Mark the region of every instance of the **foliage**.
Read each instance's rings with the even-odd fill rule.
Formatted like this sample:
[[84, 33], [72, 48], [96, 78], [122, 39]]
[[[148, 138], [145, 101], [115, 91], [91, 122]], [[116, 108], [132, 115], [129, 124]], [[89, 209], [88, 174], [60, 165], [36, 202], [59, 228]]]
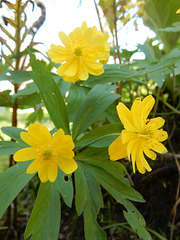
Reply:
[[[5, 25], [11, 25], [16, 31], [15, 37], [12, 36], [7, 26], [0, 25], [6, 37], [0, 37], [1, 45], [10, 51], [10, 55], [1, 54], [3, 59], [0, 63], [0, 81], [6, 80], [13, 84], [15, 91], [13, 95], [8, 89], [0, 93], [0, 107], [12, 109], [12, 126], [1, 127], [3, 134], [10, 137], [12, 141], [0, 141], [0, 155], [12, 155], [22, 148], [29, 147], [21, 140], [20, 133], [27, 130], [17, 127], [17, 109], [25, 109], [34, 108], [34, 112], [29, 115], [26, 121], [26, 127], [37, 121], [48, 124], [43, 112], [48, 111], [48, 120], [51, 124], [50, 129], [52, 134], [62, 127], [66, 134], [72, 135], [75, 146], [75, 159], [79, 168], [72, 174], [67, 175], [59, 169], [57, 178], [55, 182], [40, 183], [32, 212], [26, 227], [24, 238], [43, 240], [47, 239], [58, 240], [61, 216], [61, 204], [65, 203], [70, 209], [74, 207], [78, 216], [83, 215], [84, 223], [84, 232], [86, 240], [103, 240], [107, 238], [99, 220], [99, 215], [104, 207], [104, 191], [113, 197], [116, 202], [123, 206], [123, 214], [132, 231], [136, 233], [140, 238], [150, 240], [155, 235], [161, 237], [158, 233], [148, 230], [143, 216], [135, 206], [135, 203], [141, 203], [145, 201], [142, 195], [132, 187], [129, 175], [132, 171], [127, 162], [119, 161], [114, 162], [109, 160], [108, 147], [121, 133], [123, 127], [119, 120], [116, 110], [117, 103], [121, 101], [130, 106], [135, 98], [152, 94], [156, 99], [153, 116], [166, 114], [166, 129], [171, 135], [171, 123], [180, 113], [180, 76], [179, 15], [175, 15], [178, 6], [178, 0], [169, 1], [167, 5], [163, 4], [161, 0], [137, 1], [134, 5], [130, 0], [125, 4], [120, 1], [99, 1], [99, 5], [102, 9], [108, 22], [111, 33], [117, 34], [117, 22], [122, 21], [123, 26], [133, 17], [142, 16], [146, 25], [156, 32], [159, 43], [154, 46], [154, 39], [147, 40], [144, 44], [138, 45], [135, 51], [120, 49], [117, 42], [110, 52], [121, 64], [104, 64], [104, 74], [97, 76], [90, 75], [87, 81], [79, 81], [75, 83], [66, 82], [59, 76], [51, 71], [54, 66], [59, 67], [54, 64], [46, 56], [45, 60], [37, 59], [34, 40], [34, 36], [43, 22], [35, 23], [31, 28], [27, 28], [26, 23], [27, 17], [24, 11], [28, 4], [34, 2], [28, 1], [23, 4], [18, 0], [14, 4], [2, 0], [0, 4], [6, 4], [8, 8], [14, 11], [14, 20], [4, 17]], [[10, 167], [0, 175], [0, 212], [2, 217], [8, 207], [35, 175], [26, 174], [26, 170], [31, 161], [14, 164], [10, 156]], [[20, 46], [28, 34], [32, 35], [32, 40], [26, 49], [20, 52]], [[141, 52], [145, 53], [145, 59], [131, 61], [134, 52]], [[11, 49], [6, 38], [12, 39], [15, 43], [15, 49]], [[24, 88], [20, 90], [18, 86], [30, 79], [34, 82], [28, 82]], [[137, 10], [135, 15], [130, 18], [129, 11], [134, 8]], [[26, 65], [19, 64], [30, 57], [30, 62]], [[25, 30], [24, 35], [20, 39], [20, 33], [24, 26]], [[163, 49], [159, 48], [161, 41], [164, 45]], [[25, 14], [24, 20], [19, 22], [23, 14]], [[36, 26], [36, 31], [32, 32], [33, 26]], [[43, 5], [39, 5], [40, 9], [44, 10]]]

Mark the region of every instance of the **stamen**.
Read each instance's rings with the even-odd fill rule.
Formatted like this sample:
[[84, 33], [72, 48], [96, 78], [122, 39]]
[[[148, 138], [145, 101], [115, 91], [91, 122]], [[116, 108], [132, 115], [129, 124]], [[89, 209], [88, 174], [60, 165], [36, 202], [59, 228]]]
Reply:
[[83, 50], [82, 52], [82, 48], [78, 47], [74, 50], [74, 54], [77, 56], [82, 56]]
[[43, 159], [46, 160], [50, 160], [52, 156], [52, 154], [51, 150], [45, 150], [42, 155], [43, 155]]

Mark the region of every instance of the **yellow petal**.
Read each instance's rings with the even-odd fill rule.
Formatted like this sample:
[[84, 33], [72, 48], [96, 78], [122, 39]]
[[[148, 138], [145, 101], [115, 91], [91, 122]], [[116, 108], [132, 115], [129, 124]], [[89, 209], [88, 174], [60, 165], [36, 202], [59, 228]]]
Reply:
[[82, 25], [81, 26], [82, 31], [84, 32], [88, 29], [86, 21], [83, 21]]
[[180, 14], [180, 10], [179, 8], [176, 12], [176, 14]]
[[58, 45], [51, 44], [51, 48], [47, 51], [48, 56], [51, 58], [54, 63], [60, 63], [68, 60], [71, 59], [72, 55], [72, 49], [66, 48], [62, 46]]
[[[134, 174], [135, 172], [135, 167], [136, 159], [138, 158], [136, 158], [140, 142], [139, 139], [136, 139], [132, 140], [132, 141], [128, 143], [127, 147], [128, 157], [129, 160], [132, 160], [133, 172]], [[130, 157], [131, 154], [131, 159]]]
[[57, 176], [58, 168], [57, 169], [57, 164], [55, 163], [51, 163], [50, 165], [49, 163], [48, 172], [48, 178], [50, 182], [54, 182], [56, 180]]
[[78, 166], [74, 159], [72, 158], [57, 156], [56, 159], [57, 159], [57, 163], [59, 167], [64, 173], [69, 174], [73, 173], [77, 168]]
[[165, 141], [168, 137], [168, 135], [166, 131], [164, 131], [161, 129], [162, 130], [157, 130], [152, 134], [152, 138], [160, 142], [161, 142]]
[[155, 101], [155, 99], [150, 95], [149, 95], [143, 99], [141, 105], [140, 113], [140, 117], [141, 125], [143, 126], [146, 121], [147, 118], [154, 105]]
[[36, 158], [37, 156], [37, 152], [35, 148], [31, 147], [29, 148], [24, 148], [18, 151], [14, 154], [14, 159], [16, 162], [25, 161], [31, 160]]
[[89, 61], [86, 59], [85, 63], [87, 68], [90, 70], [94, 70], [103, 68], [103, 64], [95, 61]]
[[54, 134], [52, 143], [53, 147], [57, 149], [57, 150], [60, 149], [69, 149], [69, 151], [72, 151], [74, 148], [74, 143], [71, 136], [69, 135], [64, 135], [64, 131], [61, 129], [60, 129]]
[[39, 161], [35, 160], [34, 160], [27, 169], [26, 172], [28, 174], [32, 174], [38, 171], [41, 166]]
[[157, 156], [155, 153], [145, 146], [143, 146], [143, 150], [146, 156], [153, 160], [155, 160]]
[[45, 165], [44, 163], [38, 171], [38, 175], [40, 179], [41, 183], [42, 181], [43, 183], [48, 181], [48, 166], [49, 168], [48, 164], [49, 165], [47, 162]]
[[29, 126], [27, 134], [26, 132], [21, 132], [20, 137], [21, 135], [22, 140], [28, 144], [29, 145], [37, 148], [38, 147], [44, 145], [49, 144], [52, 139], [51, 135], [46, 127], [37, 123], [36, 123]]
[[131, 113], [129, 109], [121, 102], [117, 105], [117, 112], [120, 119], [123, 125], [124, 125], [124, 120], [127, 119], [132, 119]]
[[137, 138], [137, 134], [133, 132], [130, 132], [126, 130], [122, 130], [122, 142], [123, 144], [128, 143], [134, 139], [135, 138]]
[[136, 98], [133, 103], [131, 108], [131, 112], [134, 125], [137, 129], [141, 129], [142, 128], [140, 118], [140, 112], [141, 100], [140, 98]]
[[165, 121], [164, 119], [160, 117], [155, 117], [157, 118], [153, 118], [148, 121], [150, 122], [148, 122], [146, 127], [150, 129], [150, 131], [154, 132], [155, 131], [160, 128], [164, 125]]
[[66, 46], [72, 45], [71, 44], [70, 38], [65, 34], [65, 33], [61, 31], [60, 33], [59, 31], [59, 37], [62, 43]]
[[[63, 75], [63, 77], [64, 81], [71, 82], [73, 83], [79, 80], [79, 78], [77, 74], [71, 77]], [[59, 75], [59, 74], [58, 73], [58, 75]], [[60, 74], [60, 76], [61, 76], [61, 75]]]
[[[145, 167], [146, 170], [147, 168], [147, 171], [151, 171], [152, 170], [145, 158], [143, 152], [143, 143], [142, 145], [143, 141], [141, 141], [141, 145], [140, 143], [139, 148], [137, 152], [137, 160], [136, 160], [140, 166], [141, 164]], [[140, 167], [141, 170], [141, 166]]]
[[167, 152], [168, 152], [166, 147], [161, 143], [156, 140], [151, 139], [149, 143], [149, 148], [156, 152], [163, 154]]
[[63, 63], [59, 68], [58, 66], [57, 72], [59, 76], [63, 76], [64, 74], [64, 72], [66, 72], [73, 62], [75, 58], [74, 56], [73, 58], [65, 63]]
[[120, 159], [127, 157], [127, 144], [123, 144], [122, 141], [122, 135], [119, 136], [119, 137], [114, 140], [111, 144], [108, 149], [109, 157], [110, 155], [110, 160], [114, 161]]
[[78, 65], [77, 59], [74, 59], [73, 63], [72, 61], [68, 68], [64, 71], [64, 75], [69, 76], [73, 76], [77, 73]]
[[80, 63], [78, 69], [78, 73], [79, 79], [84, 81], [88, 79], [89, 75], [88, 70], [84, 64], [82, 63]]

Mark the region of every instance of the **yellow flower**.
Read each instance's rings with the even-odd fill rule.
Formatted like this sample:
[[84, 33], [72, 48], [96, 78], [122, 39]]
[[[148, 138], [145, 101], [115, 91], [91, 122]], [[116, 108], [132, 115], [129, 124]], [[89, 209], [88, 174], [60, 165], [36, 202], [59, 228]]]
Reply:
[[176, 12], [176, 14], [180, 14], [180, 10], [179, 8]]
[[21, 132], [20, 136], [24, 142], [25, 142], [32, 147], [25, 148], [18, 151], [14, 154], [14, 160], [17, 162], [23, 161], [34, 160], [27, 169], [26, 173], [32, 174], [38, 171], [39, 177], [42, 183], [48, 181], [53, 182], [56, 180], [58, 171], [58, 165], [61, 170], [67, 174], [74, 172], [77, 168], [77, 164], [73, 158], [74, 156], [73, 147], [74, 149], [74, 144], [70, 135], [65, 135], [63, 130], [59, 129], [54, 135], [53, 138], [46, 127], [37, 123], [28, 126], [28, 132]]
[[120, 136], [110, 145], [109, 150], [110, 160], [114, 161], [120, 159], [127, 157], [132, 161], [133, 171], [135, 174], [135, 162], [139, 172], [143, 174], [146, 170], [151, 171], [152, 170], [146, 160], [144, 155], [153, 160], [157, 159], [156, 158], [156, 152], [161, 153], [166, 153], [167, 149], [161, 142], [168, 138], [167, 132], [160, 129], [164, 124], [164, 119], [160, 117], [153, 118], [149, 120], [147, 118], [150, 112], [154, 105], [155, 101], [153, 97], [150, 94], [141, 101], [140, 98], [136, 98], [130, 110], [122, 103], [120, 102], [117, 107], [118, 115], [125, 128], [122, 132]]
[[67, 36], [64, 32], [59, 32], [59, 37], [64, 46], [57, 45], [51, 44], [51, 48], [47, 52], [52, 61], [56, 63], [62, 63], [60, 67], [57, 70], [58, 75], [63, 77], [64, 80], [70, 82], [75, 82], [79, 80], [83, 80], [83, 81], [87, 80], [90, 74], [95, 75], [99, 75], [104, 72], [103, 67], [103, 63], [107, 62], [109, 55], [109, 44], [106, 42], [108, 38], [108, 34], [104, 34], [96, 29], [96, 27], [88, 28], [85, 20], [82, 24], [82, 26], [77, 28], [73, 31]]

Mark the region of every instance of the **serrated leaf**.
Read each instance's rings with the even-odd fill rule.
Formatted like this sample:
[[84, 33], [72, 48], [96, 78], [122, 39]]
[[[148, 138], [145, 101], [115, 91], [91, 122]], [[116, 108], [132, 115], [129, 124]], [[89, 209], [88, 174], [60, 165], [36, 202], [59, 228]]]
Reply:
[[103, 112], [109, 107], [112, 102], [116, 100], [119, 96], [118, 94], [113, 93], [109, 92], [112, 91], [114, 87], [115, 86], [107, 85], [96, 85], [87, 95], [87, 96], [79, 108], [74, 119], [72, 134], [73, 132], [73, 138], [75, 138], [81, 133], [87, 129], [93, 122], [99, 118], [102, 113]]
[[28, 161], [28, 162], [17, 163], [17, 164], [6, 170], [2, 173], [0, 175], [0, 216], [1, 218], [7, 208], [15, 198], [18, 194], [31, 179], [34, 175], [35, 174], [26, 174], [26, 170], [32, 161]]
[[60, 214], [61, 216], [60, 207], [60, 199], [58, 190], [56, 188], [55, 184], [48, 182], [44, 183], [41, 183], [39, 189], [38, 193], [33, 210], [31, 214], [30, 218], [26, 227], [25, 234], [25, 239], [26, 239], [30, 236], [31, 236], [31, 240], [57, 240], [58, 238], [59, 231], [60, 225]]
[[144, 219], [140, 212], [138, 211], [132, 203], [127, 200], [123, 200], [121, 203], [124, 205], [127, 210], [128, 211], [123, 211], [123, 213], [127, 221], [130, 225], [135, 233], [137, 233], [140, 238], [147, 240], [152, 240], [152, 238], [150, 234], [146, 229], [146, 224]]
[[69, 127], [68, 112], [63, 98], [60, 91], [57, 86], [57, 85], [52, 77], [51, 73], [45, 69], [41, 61], [37, 60], [36, 59], [35, 57], [31, 52], [30, 57], [30, 61], [33, 71], [33, 79], [37, 86], [39, 90], [41, 97], [48, 112], [54, 124], [57, 129], [61, 128], [66, 132], [64, 133], [69, 134]]
[[56, 185], [57, 190], [58, 190], [67, 206], [72, 207], [73, 195], [74, 191], [71, 175], [68, 175], [63, 172], [58, 168], [58, 176], [55, 183]]
[[177, 58], [166, 60], [163, 61], [154, 65], [148, 67], [147, 66], [145, 70], [135, 71], [133, 72], [135, 73], [129, 76], [128, 75], [128, 79], [130, 77], [138, 76], [150, 73], [159, 71], [160, 70], [170, 66], [173, 65], [180, 60], [180, 57], [177, 57]]
[[94, 166], [99, 167], [103, 169], [112, 175], [119, 180], [124, 181], [124, 177], [127, 173], [127, 171], [124, 165], [117, 161], [111, 161], [110, 162], [107, 148], [96, 148], [90, 147], [82, 151], [75, 156], [75, 159], [89, 163]]
[[[144, 202], [144, 200], [140, 193], [139, 193], [134, 189], [128, 185], [127, 181], [124, 177], [126, 171], [124, 167], [120, 165], [117, 168], [118, 163], [111, 162], [108, 158], [107, 148], [98, 149], [96, 148], [89, 147], [75, 156], [75, 159], [80, 163], [91, 171], [97, 179], [98, 183], [100, 183], [118, 202], [122, 199], [129, 199], [135, 201]], [[107, 161], [108, 163], [105, 162]]]

